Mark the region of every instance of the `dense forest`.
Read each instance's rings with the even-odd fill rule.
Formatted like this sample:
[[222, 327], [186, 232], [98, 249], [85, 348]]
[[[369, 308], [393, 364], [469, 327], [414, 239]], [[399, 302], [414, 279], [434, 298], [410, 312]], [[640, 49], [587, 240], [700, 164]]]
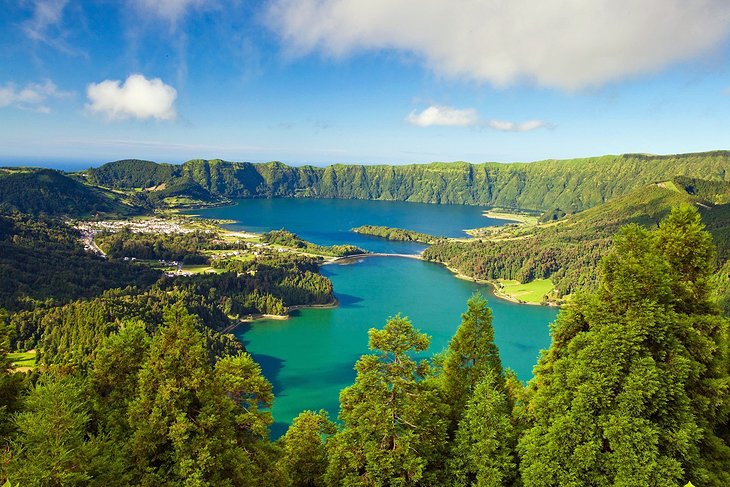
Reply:
[[133, 285], [146, 289], [160, 277], [160, 273], [141, 266], [129, 266], [122, 263], [112, 262], [87, 253], [79, 242], [79, 233], [61, 221], [48, 218], [36, 218], [17, 213], [0, 214], [0, 307], [10, 311], [62, 304], [74, 299], [94, 297], [106, 290]]
[[[211, 275], [160, 281], [145, 293], [119, 289], [39, 315], [44, 328], [37, 343], [45, 364], [38, 372], [14, 373], [8, 360], [18, 313], [0, 315], [0, 358], [5, 362], [0, 375], [0, 431], [3, 443], [2, 475], [14, 485], [127, 485], [436, 486], [503, 486], [664, 485], [727, 486], [730, 482], [730, 340], [727, 321], [718, 308], [714, 242], [693, 205], [678, 205], [651, 231], [635, 223], [621, 227], [598, 267], [600, 278], [594, 292], [579, 294], [561, 312], [551, 331], [553, 344], [541, 356], [533, 378], [526, 386], [502, 366], [486, 300], [477, 294], [470, 300], [447, 350], [427, 361], [413, 358], [429, 348], [430, 339], [399, 315], [369, 333], [370, 352], [357, 360], [355, 382], [341, 392], [338, 423], [322, 412], [303, 411], [279, 440], [270, 442], [272, 387], [248, 353], [215, 340], [204, 324], [212, 303], [241, 289], [240, 277], [266, 274], [265, 267], [247, 268], [253, 263], [230, 261], [240, 269], [218, 276]], [[293, 259], [272, 267], [314, 272], [315, 261], [273, 255], [269, 258]], [[220, 288], [210, 297], [199, 293]]]
[[475, 204], [545, 211], [556, 207], [570, 214], [589, 208], [647, 185], [681, 176], [692, 177], [700, 174], [705, 180], [730, 181], [730, 152], [716, 152], [660, 156], [634, 154], [578, 159], [505, 164], [497, 163], [471, 164], [463, 162], [388, 166], [334, 165], [323, 168], [310, 166], [291, 167], [278, 162], [259, 164], [230, 162], [218, 160], [191, 160], [181, 165], [157, 164], [149, 161], [127, 160], [112, 162], [85, 172], [83, 176], [90, 184], [125, 190], [148, 190], [140, 192], [160, 201], [169, 196], [192, 195], [202, 202], [216, 202], [226, 198], [271, 197], [304, 197], [394, 200], [434, 203]]

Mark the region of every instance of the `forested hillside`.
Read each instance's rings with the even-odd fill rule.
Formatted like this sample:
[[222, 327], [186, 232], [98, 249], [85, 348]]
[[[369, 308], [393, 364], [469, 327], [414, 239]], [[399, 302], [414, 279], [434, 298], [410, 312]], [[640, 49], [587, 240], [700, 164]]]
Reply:
[[91, 216], [102, 214], [111, 214], [128, 215], [142, 212], [140, 208], [122, 202], [120, 197], [110, 192], [88, 186], [56, 170], [32, 168], [0, 168], [0, 211], [16, 211], [28, 214]]
[[700, 176], [705, 180], [730, 181], [730, 152], [719, 151], [705, 153], [659, 156], [632, 154], [591, 158], [506, 164], [496, 163], [472, 164], [461, 162], [386, 166], [334, 165], [323, 168], [309, 166], [291, 167], [278, 162], [260, 164], [228, 162], [219, 160], [192, 160], [178, 166], [131, 160], [113, 162], [85, 172], [90, 183], [111, 188], [132, 189], [147, 188], [150, 197], [162, 197], [189, 194], [202, 201], [215, 201], [221, 198], [269, 197], [286, 196], [396, 200], [435, 203], [473, 204], [539, 210], [546, 210], [558, 207], [571, 213], [586, 209], [651, 183], [669, 180], [678, 176]]
[[[512, 227], [465, 242], [439, 241], [424, 252], [425, 259], [444, 263], [469, 276], [480, 279], [513, 279], [524, 282], [545, 278], [552, 279], [559, 297], [580, 290], [595, 289], [598, 284], [597, 264], [610, 247], [614, 233], [622, 226], [633, 222], [652, 229], [674, 206], [684, 203], [697, 204], [703, 220], [712, 234], [718, 247], [719, 264], [726, 260], [730, 251], [730, 204], [714, 205], [709, 200], [687, 192], [681, 184], [670, 181], [643, 187], [629, 194], [557, 221], [528, 227]], [[730, 191], [730, 183], [717, 183], [712, 196]], [[705, 183], [695, 179], [695, 186]]]

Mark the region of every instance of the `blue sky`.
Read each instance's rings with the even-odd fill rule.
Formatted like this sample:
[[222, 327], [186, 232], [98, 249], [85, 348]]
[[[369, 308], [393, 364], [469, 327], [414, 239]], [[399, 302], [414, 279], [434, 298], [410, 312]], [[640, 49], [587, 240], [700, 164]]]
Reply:
[[725, 0], [509, 0], [275, 0], [255, 2], [244, 0], [0, 0], [0, 164], [89, 165], [129, 157], [175, 162], [196, 158], [323, 164], [338, 163], [404, 163], [459, 160], [512, 162], [633, 152], [668, 153], [729, 149], [730, 131], [730, 3]]

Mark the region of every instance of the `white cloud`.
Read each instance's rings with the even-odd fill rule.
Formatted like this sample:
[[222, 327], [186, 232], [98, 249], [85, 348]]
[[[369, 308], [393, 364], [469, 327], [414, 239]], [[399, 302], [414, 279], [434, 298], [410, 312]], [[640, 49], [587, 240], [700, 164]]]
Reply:
[[176, 113], [174, 105], [177, 95], [176, 89], [164, 83], [158, 78], [148, 80], [142, 74], [134, 74], [129, 76], [123, 84], [118, 80], [106, 80], [99, 83], [87, 85], [87, 95], [89, 102], [85, 107], [91, 112], [106, 115], [110, 120], [132, 118], [145, 119], [154, 118], [158, 120], [172, 120], [176, 118]]
[[488, 127], [498, 131], [511, 132], [526, 132], [542, 128], [551, 128], [553, 125], [541, 120], [531, 120], [519, 123], [501, 120], [488, 120], [483, 123]]
[[477, 113], [475, 109], [456, 109], [451, 107], [445, 106], [432, 105], [418, 113], [414, 110], [405, 118], [410, 124], [421, 127], [436, 126], [470, 126], [475, 125], [478, 121]]
[[22, 24], [23, 31], [32, 39], [38, 41], [48, 42], [47, 33], [48, 29], [61, 23], [63, 16], [63, 11], [69, 0], [33, 0], [33, 16]]
[[169, 21], [174, 24], [185, 15], [189, 9], [196, 8], [202, 8], [217, 2], [213, 0], [130, 0], [137, 9], [141, 11]]
[[391, 49], [415, 54], [432, 70], [442, 75], [504, 85], [527, 81], [538, 85], [573, 90], [598, 85], [632, 76], [655, 72], [674, 63], [695, 58], [719, 46], [730, 34], [730, 2], [726, 0], [636, 0], [632, 2], [608, 0], [369, 0], [273, 0], [267, 13], [269, 25], [292, 51], [301, 54], [316, 51], [338, 57], [365, 50]]
[[47, 80], [42, 83], [30, 83], [19, 89], [13, 82], [8, 82], [4, 86], [0, 86], [0, 108], [10, 106], [21, 109], [32, 110], [44, 113], [48, 113], [52, 110], [45, 103], [50, 99], [54, 99], [63, 98], [71, 95], [71, 93], [60, 91], [52, 81]]
[[480, 119], [476, 110], [472, 108], [462, 109], [457, 109], [452, 107], [437, 105], [432, 105], [419, 112], [414, 110], [407, 115], [405, 120], [412, 125], [420, 127], [441, 126], [448, 126], [471, 127], [477, 126], [490, 128], [494, 130], [508, 132], [526, 132], [541, 128], [552, 128], [553, 125], [541, 120], [532, 120], [519, 123], [510, 121], [498, 120], [493, 119], [489, 120]]

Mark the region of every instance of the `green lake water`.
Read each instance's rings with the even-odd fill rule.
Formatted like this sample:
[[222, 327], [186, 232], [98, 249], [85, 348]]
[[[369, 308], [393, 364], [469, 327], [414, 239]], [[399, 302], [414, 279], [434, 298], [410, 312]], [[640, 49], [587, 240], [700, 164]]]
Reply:
[[[374, 327], [382, 327], [389, 317], [399, 313], [410, 318], [414, 326], [432, 337], [430, 354], [442, 351], [457, 328], [468, 298], [478, 290], [487, 296], [494, 315], [495, 339], [505, 366], [514, 369], [522, 380], [528, 380], [540, 350], [550, 346], [549, 325], [558, 313], [555, 308], [514, 304], [494, 297], [490, 287], [455, 278], [447, 269], [440, 265], [403, 257], [367, 257], [348, 264], [331, 264], [322, 267], [322, 273], [332, 280], [340, 306], [330, 309], [305, 309], [292, 312], [291, 320], [263, 320], [237, 328], [236, 335], [260, 364], [266, 377], [273, 383], [276, 396], [272, 412], [277, 422], [272, 429], [272, 437], [279, 437], [297, 414], [306, 409], [326, 409], [334, 419], [337, 415], [339, 391], [354, 381], [353, 365], [359, 356], [367, 352], [367, 329]], [[318, 244], [355, 243], [376, 252], [418, 253], [423, 246], [357, 238], [348, 228], [364, 224], [396, 226], [443, 235], [456, 235], [463, 229], [502, 223], [482, 217], [480, 208], [472, 207], [364, 201], [332, 200], [275, 200], [243, 200], [235, 206], [196, 211], [203, 217], [238, 220], [232, 228], [262, 231], [272, 228], [287, 228]], [[410, 224], [407, 215], [415, 210], [421, 224]], [[300, 203], [306, 204], [306, 212], [301, 212]], [[356, 208], [358, 215], [349, 214]]]

